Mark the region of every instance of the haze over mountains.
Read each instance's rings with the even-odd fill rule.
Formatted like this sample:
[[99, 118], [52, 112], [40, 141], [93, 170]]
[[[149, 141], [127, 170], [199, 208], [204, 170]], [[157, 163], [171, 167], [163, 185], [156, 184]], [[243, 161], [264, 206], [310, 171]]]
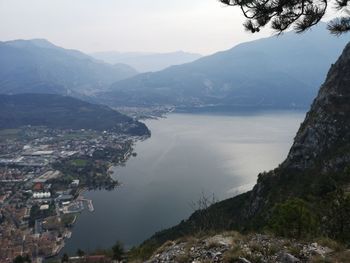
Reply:
[[256, 107], [281, 108], [308, 107], [312, 101], [331, 63], [335, 62], [347, 42], [347, 38], [336, 38], [330, 35], [325, 24], [321, 24], [306, 34], [297, 35], [293, 32], [287, 33], [279, 37], [272, 37], [238, 45], [232, 49], [199, 59], [191, 63], [171, 67], [159, 72], [141, 74], [129, 79], [119, 81], [113, 84], [109, 92], [99, 94], [99, 99], [108, 105], [139, 106], [170, 105], [181, 106], [226, 105], [241, 107]]
[[87, 95], [104, 89], [114, 82], [123, 79], [136, 75], [137, 71], [128, 65], [122, 64], [111, 65], [97, 60], [79, 51], [66, 49], [56, 46], [44, 39], [35, 39], [33, 40], [19, 40], [4, 42], [0, 42], [0, 93], [5, 94], [30, 93], [44, 93], [67, 94], [79, 96], [83, 95]]
[[[242, 108], [305, 108], [310, 105], [329, 67], [337, 58], [347, 42], [347, 38], [336, 38], [328, 33], [324, 23], [306, 34], [298, 35], [293, 32], [287, 33], [279, 37], [272, 37], [242, 44], [231, 49], [198, 59], [192, 62], [170, 67], [160, 71], [140, 74], [130, 66], [125, 64], [112, 65], [98, 60], [78, 51], [61, 48], [41, 39], [0, 42], [0, 94], [37, 93], [47, 93], [73, 96], [111, 106], [172, 106], [181, 107], [226, 106]], [[179, 60], [183, 60], [187, 53], [168, 54], [168, 60], [165, 54], [142, 54], [147, 67], [155, 66], [148, 60], [153, 56], [175, 63], [173, 58], [177, 56]], [[119, 58], [143, 61], [138, 54], [118, 54]]]
[[91, 54], [94, 57], [101, 60], [111, 64], [122, 63], [126, 64], [131, 66], [140, 72], [150, 72], [159, 71], [164, 69], [170, 66], [183, 64], [187, 63], [192, 62], [203, 56], [199, 55], [200, 54], [189, 53], [181, 51], [166, 53], [157, 53], [135, 52], [129, 52], [125, 53], [119, 52], [99, 52]]

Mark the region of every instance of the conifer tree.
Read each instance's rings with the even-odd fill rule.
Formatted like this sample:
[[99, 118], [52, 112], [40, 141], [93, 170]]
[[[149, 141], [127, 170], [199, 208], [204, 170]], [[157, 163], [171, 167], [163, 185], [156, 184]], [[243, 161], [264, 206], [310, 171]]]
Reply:
[[303, 32], [320, 22], [325, 15], [327, 10], [332, 9], [336, 12], [337, 17], [328, 23], [328, 28], [332, 34], [339, 35], [344, 33], [350, 31], [350, 0], [221, 0], [219, 1], [227, 5], [239, 7], [244, 15], [247, 19], [244, 26], [247, 30], [254, 33], [260, 31], [260, 29], [268, 25], [278, 33], [281, 33], [289, 28], [293, 27], [294, 30], [299, 33]]

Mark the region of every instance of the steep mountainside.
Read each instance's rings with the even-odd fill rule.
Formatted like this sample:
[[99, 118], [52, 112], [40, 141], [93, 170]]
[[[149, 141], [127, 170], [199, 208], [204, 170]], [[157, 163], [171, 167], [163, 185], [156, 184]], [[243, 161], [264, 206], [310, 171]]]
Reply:
[[146, 126], [142, 123], [135, 121], [131, 118], [124, 115], [105, 106], [92, 104], [73, 98], [59, 95], [49, 94], [19, 94], [17, 95], [0, 95], [0, 129], [16, 128], [27, 125], [36, 126], [46, 126], [51, 128], [64, 129], [81, 129], [104, 130], [111, 130], [134, 135], [148, 135], [149, 131]]
[[298, 35], [293, 32], [287, 33], [279, 37], [271, 37], [239, 45], [229, 50], [205, 57], [188, 64], [171, 67], [160, 72], [141, 74], [129, 79], [116, 82], [108, 93], [101, 94], [100, 98], [110, 105], [162, 105], [167, 104], [179, 106], [210, 105], [231, 105], [243, 107], [268, 107], [276, 108], [309, 107], [330, 66], [336, 59], [347, 42], [345, 38], [335, 38], [329, 35], [325, 24], [321, 24], [306, 35]]
[[199, 54], [189, 53], [181, 51], [166, 53], [152, 53], [130, 52], [126, 53], [116, 52], [101, 52], [90, 54], [96, 58], [112, 64], [121, 63], [126, 64], [131, 66], [140, 72], [152, 72], [159, 71], [171, 66], [175, 65], [179, 65], [187, 63], [192, 62], [201, 57]]
[[56, 46], [45, 40], [39, 39], [33, 40], [19, 40], [4, 42], [0, 42], [0, 93], [5, 94], [32, 93], [52, 93], [65, 95], [69, 94], [76, 95], [87, 95], [94, 92], [103, 90], [113, 82], [133, 76], [137, 74], [136, 70], [124, 64], [118, 64], [113, 66], [94, 59], [78, 51], [64, 49]]
[[230, 199], [215, 204], [207, 209], [197, 211], [186, 221], [173, 228], [158, 233], [144, 244], [146, 247], [153, 244], [159, 244], [167, 240], [202, 231], [235, 229], [242, 230], [256, 230], [271, 229], [277, 233], [293, 237], [324, 236], [338, 239], [346, 243], [350, 241], [350, 162], [350, 109], [349, 105], [350, 91], [350, 44], [348, 44], [339, 60], [331, 67], [326, 80], [299, 130], [294, 143], [286, 160], [276, 169], [267, 173], [263, 173], [258, 176], [258, 181], [253, 190]]
[[336, 64], [331, 67], [326, 80], [322, 87], [297, 135], [293, 146], [286, 161], [282, 166], [286, 168], [293, 168], [301, 170], [316, 168], [325, 173], [328, 172], [342, 171], [348, 164], [350, 160], [350, 85], [350, 44], [348, 44], [342, 55]]

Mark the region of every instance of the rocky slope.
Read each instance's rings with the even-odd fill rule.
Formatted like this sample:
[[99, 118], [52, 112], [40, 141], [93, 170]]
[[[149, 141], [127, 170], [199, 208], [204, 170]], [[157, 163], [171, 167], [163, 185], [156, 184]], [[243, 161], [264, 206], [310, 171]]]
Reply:
[[257, 183], [251, 191], [213, 205], [207, 209], [195, 212], [189, 219], [172, 228], [158, 233], [142, 245], [155, 248], [167, 240], [174, 240], [180, 237], [206, 231], [238, 230], [243, 231], [260, 231], [268, 229], [277, 233], [296, 237], [325, 236], [340, 240], [346, 243], [350, 241], [350, 197], [349, 193], [350, 185], [350, 108], [349, 104], [350, 92], [350, 44], [348, 44], [337, 62], [331, 67], [326, 80], [322, 87], [296, 137], [286, 161], [273, 171], [259, 175]]
[[348, 44], [339, 60], [331, 67], [326, 80], [322, 87], [297, 135], [293, 146], [290, 151], [289, 155], [283, 166], [303, 170], [318, 167], [321, 171], [325, 173], [330, 171], [341, 170], [346, 166], [350, 159], [350, 107], [349, 103], [350, 99], [350, 44]]
[[317, 242], [301, 242], [294, 240], [273, 237], [268, 235], [253, 234], [244, 236], [235, 232], [229, 232], [218, 235], [200, 238], [185, 238], [174, 241], [166, 242], [163, 246], [158, 249], [147, 263], [184, 262], [200, 263], [201, 262], [235, 262], [240, 263], [263, 262], [285, 263], [310, 262], [344, 262], [350, 256], [350, 252], [343, 248], [337, 243], [324, 240], [321, 240], [321, 244]]
[[320, 184], [328, 184], [329, 191], [340, 185], [345, 189], [350, 182], [350, 176], [348, 172], [350, 156], [350, 109], [349, 105], [350, 91], [350, 43], [349, 43], [336, 63], [331, 68], [324, 83], [321, 88], [295, 138], [294, 143], [286, 159], [280, 167], [266, 174], [260, 175], [258, 181], [251, 194], [250, 199], [250, 203], [246, 209], [246, 214], [248, 218], [253, 217], [260, 213], [273, 204], [268, 202], [281, 201], [290, 196], [304, 196], [308, 194], [324, 195], [323, 189], [316, 189], [327, 186]]

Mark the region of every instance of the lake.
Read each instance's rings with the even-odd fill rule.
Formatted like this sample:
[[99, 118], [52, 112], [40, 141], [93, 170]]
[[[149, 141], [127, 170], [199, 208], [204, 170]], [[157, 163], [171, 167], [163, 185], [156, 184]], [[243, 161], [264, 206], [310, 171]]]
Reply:
[[89, 251], [99, 248], [111, 247], [117, 240], [123, 242], [126, 247], [137, 245], [157, 231], [174, 225], [186, 218], [193, 212], [191, 202], [198, 200], [202, 194], [209, 195], [214, 194], [217, 199], [227, 198], [252, 188], [259, 172], [270, 170], [282, 162], [287, 155], [297, 130], [306, 113], [295, 111], [280, 111], [243, 114], [238, 115], [229, 113], [212, 115], [206, 114], [169, 114], [166, 119], [144, 121], [152, 133], [152, 138], [135, 144], [136, 157], [132, 157], [127, 163], [125, 167], [116, 167], [114, 176], [123, 184], [114, 191], [94, 191], [86, 193], [86, 197], [93, 200], [95, 209], [93, 213], [85, 212], [81, 215], [73, 229], [72, 239], [68, 240], [64, 252], [74, 254], [78, 248]]

